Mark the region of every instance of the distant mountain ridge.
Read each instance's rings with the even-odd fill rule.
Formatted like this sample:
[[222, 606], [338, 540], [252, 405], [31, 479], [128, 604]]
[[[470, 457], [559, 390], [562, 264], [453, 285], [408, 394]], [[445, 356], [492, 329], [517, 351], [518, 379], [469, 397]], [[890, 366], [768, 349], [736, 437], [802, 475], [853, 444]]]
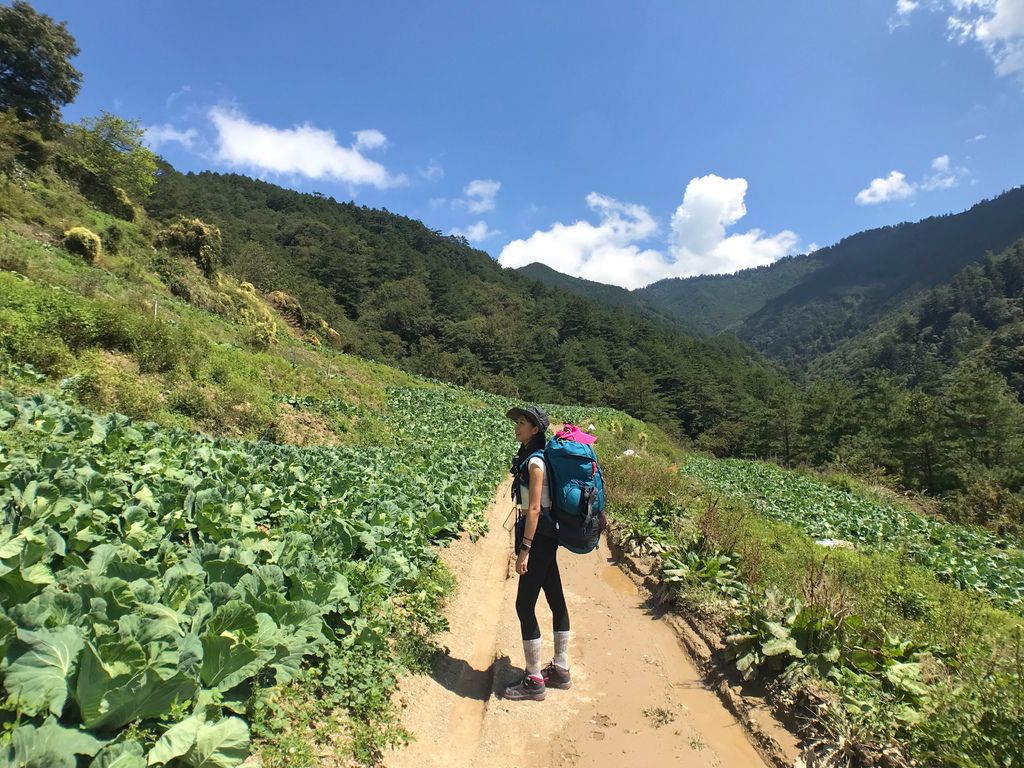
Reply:
[[[763, 353], [790, 366], [802, 368], [875, 324], [880, 318], [928, 290], [945, 283], [965, 267], [982, 259], [988, 253], [1001, 253], [1024, 234], [1024, 187], [1018, 187], [990, 200], [979, 202], [966, 211], [862, 232], [808, 255], [786, 258], [772, 265], [725, 275], [663, 280], [632, 292], [639, 305], [675, 318], [708, 333], [730, 331]], [[532, 276], [578, 293], [579, 287], [535, 270]]]
[[515, 270], [521, 274], [551, 287], [558, 288], [590, 300], [602, 306], [623, 308], [651, 320], [668, 324], [688, 334], [706, 335], [706, 329], [682, 316], [655, 306], [641, 295], [624, 288], [570, 276], [559, 272], [539, 261]]
[[729, 275], [704, 275], [688, 278], [671, 278], [659, 281], [638, 290], [636, 295], [646, 304], [683, 319], [691, 325], [711, 334], [723, 331], [738, 331], [744, 320], [763, 308], [767, 302], [785, 293], [825, 264], [816, 252], [810, 255], [787, 257], [767, 266], [748, 269]]

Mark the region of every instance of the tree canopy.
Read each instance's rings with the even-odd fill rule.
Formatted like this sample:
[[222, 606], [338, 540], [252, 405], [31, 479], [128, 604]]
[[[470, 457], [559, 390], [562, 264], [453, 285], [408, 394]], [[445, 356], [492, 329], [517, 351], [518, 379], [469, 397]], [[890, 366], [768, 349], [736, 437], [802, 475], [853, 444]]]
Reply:
[[57, 23], [50, 16], [38, 13], [25, 0], [16, 0], [11, 6], [0, 6], [0, 110], [14, 110], [20, 119], [33, 121], [48, 129], [58, 127], [61, 108], [75, 99], [80, 89], [82, 75], [69, 61], [80, 52], [75, 40], [68, 31], [64, 22]]
[[104, 112], [98, 117], [87, 117], [77, 124], [68, 126], [65, 141], [65, 157], [69, 157], [78, 168], [100, 182], [105, 188], [121, 188], [133, 200], [142, 201], [148, 196], [156, 179], [157, 161], [155, 154], [143, 145], [144, 130], [138, 122]]

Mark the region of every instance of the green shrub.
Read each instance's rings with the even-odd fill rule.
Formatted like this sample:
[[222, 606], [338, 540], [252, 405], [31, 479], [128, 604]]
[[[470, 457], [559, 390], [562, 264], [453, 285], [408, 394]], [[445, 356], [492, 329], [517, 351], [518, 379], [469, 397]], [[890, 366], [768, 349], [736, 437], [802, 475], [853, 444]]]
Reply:
[[218, 227], [195, 218], [183, 218], [160, 232], [156, 240], [156, 245], [192, 259], [207, 277], [212, 277], [221, 263], [222, 247], [221, 234]]
[[96, 263], [101, 253], [101, 241], [98, 235], [84, 227], [74, 227], [64, 233], [64, 247], [70, 252], [82, 256], [89, 264]]
[[179, 413], [192, 419], [199, 420], [214, 418], [217, 410], [207, 393], [200, 387], [190, 382], [173, 390], [167, 397], [167, 405], [172, 411]]
[[73, 358], [67, 346], [61, 339], [32, 328], [25, 315], [17, 311], [0, 308], [0, 349], [13, 360], [20, 363], [26, 363], [51, 376], [59, 376], [65, 374], [73, 365]]
[[32, 122], [19, 120], [13, 110], [0, 111], [0, 170], [10, 173], [14, 171], [17, 163], [31, 169], [37, 169], [47, 161], [51, 153], [49, 145]]
[[124, 230], [115, 222], [109, 225], [104, 232], [101, 238], [104, 248], [109, 252], [115, 254], [119, 254], [124, 244], [125, 238]]
[[[129, 354], [136, 360], [140, 373], [163, 372], [192, 365], [208, 352], [208, 344], [200, 339], [189, 325], [154, 318], [139, 307], [110, 299], [84, 298], [64, 290], [23, 282], [0, 273], [0, 312], [9, 311], [12, 320], [0, 334], [0, 344], [10, 350], [14, 359], [30, 361], [39, 368], [55, 374], [65, 371], [67, 350], [77, 353], [95, 347]], [[39, 350], [47, 350], [47, 355], [39, 356]]]
[[7, 238], [0, 240], [0, 270], [16, 272], [26, 275], [28, 267], [28, 260], [26, 256], [15, 249]]

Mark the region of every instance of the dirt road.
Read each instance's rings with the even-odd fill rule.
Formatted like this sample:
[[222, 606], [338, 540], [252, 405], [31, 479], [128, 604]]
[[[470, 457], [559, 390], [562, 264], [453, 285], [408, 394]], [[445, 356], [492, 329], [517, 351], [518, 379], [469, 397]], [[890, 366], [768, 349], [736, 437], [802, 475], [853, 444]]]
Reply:
[[[559, 559], [573, 629], [570, 656], [573, 686], [569, 691], [549, 690], [544, 702], [506, 702], [496, 695], [506, 684], [522, 675], [522, 650], [514, 604], [517, 577], [509, 574], [510, 536], [502, 526], [510, 507], [507, 483], [500, 488], [489, 510], [490, 534], [473, 544], [464, 538], [441, 554], [459, 582], [449, 608], [451, 631], [439, 640], [450, 649], [431, 676], [403, 679], [398, 694], [405, 726], [416, 738], [408, 748], [387, 754], [384, 765], [394, 768], [484, 766], [545, 768], [549, 766], [617, 767], [649, 764], [736, 767], [765, 765], [742, 728], [701, 680], [670, 627], [651, 615], [632, 581], [614, 563], [606, 546], [585, 557], [560, 550]], [[538, 605], [546, 661], [552, 656], [550, 614], [542, 596]]]

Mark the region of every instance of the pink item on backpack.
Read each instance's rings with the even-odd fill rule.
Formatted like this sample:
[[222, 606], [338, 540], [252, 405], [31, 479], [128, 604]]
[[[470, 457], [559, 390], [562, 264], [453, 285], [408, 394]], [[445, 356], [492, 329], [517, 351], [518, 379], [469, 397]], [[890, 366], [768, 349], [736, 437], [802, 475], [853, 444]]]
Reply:
[[591, 444], [597, 441], [597, 437], [588, 433], [573, 424], [565, 423], [562, 430], [554, 436], [559, 439], [577, 442], [581, 444]]

